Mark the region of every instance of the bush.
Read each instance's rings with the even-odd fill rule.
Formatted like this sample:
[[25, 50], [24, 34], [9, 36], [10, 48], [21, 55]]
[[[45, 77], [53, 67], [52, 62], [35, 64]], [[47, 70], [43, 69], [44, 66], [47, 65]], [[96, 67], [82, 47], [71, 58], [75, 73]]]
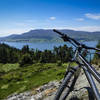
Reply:
[[19, 63], [20, 65], [20, 67], [25, 66], [27, 64], [32, 64], [33, 62], [32, 58], [31, 58], [30, 54], [24, 54], [21, 59]]
[[62, 62], [61, 61], [57, 61], [57, 66], [62, 66]]

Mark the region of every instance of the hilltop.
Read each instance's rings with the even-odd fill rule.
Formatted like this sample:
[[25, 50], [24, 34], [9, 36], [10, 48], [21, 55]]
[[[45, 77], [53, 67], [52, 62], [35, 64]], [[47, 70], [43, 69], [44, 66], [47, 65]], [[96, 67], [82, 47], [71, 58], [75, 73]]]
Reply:
[[[25, 41], [32, 42], [42, 42], [40, 41], [45, 42], [43, 41], [53, 42], [58, 41], [56, 42], [61, 41], [62, 41], [59, 37], [55, 32], [52, 31], [54, 30], [48, 29], [46, 30], [42, 29], [38, 29], [36, 30], [31, 30], [27, 32], [23, 33], [19, 35], [15, 34], [8, 36], [0, 38], [0, 41], [8, 41], [21, 42]], [[72, 30], [66, 29], [62, 29], [64, 30], [58, 30], [60, 31], [67, 34], [67, 35], [76, 39], [77, 40], [82, 40], [85, 41], [83, 40], [88, 41], [99, 40], [100, 38], [100, 32], [99, 31], [97, 32], [93, 32], [79, 31]]]

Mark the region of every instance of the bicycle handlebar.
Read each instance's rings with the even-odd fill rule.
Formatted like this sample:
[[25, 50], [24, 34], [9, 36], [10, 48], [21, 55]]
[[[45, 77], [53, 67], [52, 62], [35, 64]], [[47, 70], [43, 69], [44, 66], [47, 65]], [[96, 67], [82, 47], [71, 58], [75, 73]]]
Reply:
[[80, 44], [81, 46], [81, 44], [72, 38], [71, 38], [68, 36], [66, 36], [68, 35], [61, 32], [59, 32], [59, 31], [54, 29], [53, 31], [59, 34], [60, 36], [61, 34], [61, 38], [65, 41], [69, 41], [69, 43], [71, 39], [76, 45], [77, 43], [78, 47]]
[[66, 35], [64, 34], [63, 33], [58, 31], [59, 30], [53, 29], [53, 31], [61, 35]]
[[69, 42], [73, 41], [78, 47], [81, 46], [82, 48], [95, 50], [100, 51], [100, 49], [92, 47], [87, 46], [84, 44], [79, 43], [79, 42], [72, 38], [68, 36], [66, 36], [68, 35], [63, 33], [58, 31], [59, 30], [53, 29], [53, 31], [59, 34], [60, 36], [61, 34], [61, 38], [65, 41], [69, 41]]

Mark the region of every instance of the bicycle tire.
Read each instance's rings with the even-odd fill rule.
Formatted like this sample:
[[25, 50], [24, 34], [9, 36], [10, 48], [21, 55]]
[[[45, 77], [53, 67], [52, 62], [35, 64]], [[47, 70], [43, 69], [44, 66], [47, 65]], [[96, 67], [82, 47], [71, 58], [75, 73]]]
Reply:
[[[56, 91], [56, 96], [55, 96], [54, 100], [66, 100], [66, 99], [69, 94], [73, 89], [77, 79], [79, 75], [75, 75], [75, 72], [78, 70], [79, 66], [73, 68], [72, 69], [71, 67], [69, 71], [67, 71], [66, 75], [62, 83], [58, 89], [57, 93]], [[69, 85], [71, 86], [68, 86]], [[63, 93], [64, 93], [64, 94], [63, 95]]]

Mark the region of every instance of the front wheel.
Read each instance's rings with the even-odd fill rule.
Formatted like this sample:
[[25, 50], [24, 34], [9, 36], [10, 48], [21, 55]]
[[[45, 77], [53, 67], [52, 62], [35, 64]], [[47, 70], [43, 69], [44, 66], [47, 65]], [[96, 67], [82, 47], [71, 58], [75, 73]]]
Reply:
[[58, 90], [54, 99], [55, 100], [66, 100], [66, 99], [69, 94], [73, 89], [77, 79], [79, 75], [79, 73], [75, 73], [78, 71], [79, 67], [80, 66], [76, 67], [70, 68], [69, 72], [68, 70], [63, 81]]

